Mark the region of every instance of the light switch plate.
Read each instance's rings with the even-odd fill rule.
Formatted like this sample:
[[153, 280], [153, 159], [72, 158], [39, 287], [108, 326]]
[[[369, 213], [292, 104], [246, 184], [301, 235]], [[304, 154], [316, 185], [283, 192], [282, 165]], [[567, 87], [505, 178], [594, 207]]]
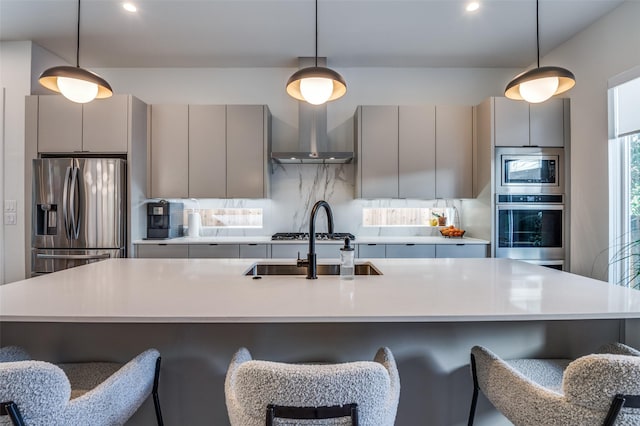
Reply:
[[17, 201], [15, 200], [5, 200], [4, 207], [4, 211], [7, 212], [16, 212], [17, 210]]
[[4, 215], [4, 224], [7, 225], [16, 225], [17, 223], [17, 214], [14, 212], [5, 212]]

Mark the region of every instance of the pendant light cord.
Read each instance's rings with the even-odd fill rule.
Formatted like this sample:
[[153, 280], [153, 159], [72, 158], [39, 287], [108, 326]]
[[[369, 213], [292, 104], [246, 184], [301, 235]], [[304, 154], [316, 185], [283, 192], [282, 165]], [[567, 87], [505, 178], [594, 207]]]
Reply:
[[76, 54], [76, 67], [80, 68], [79, 67], [79, 59], [80, 39], [80, 0], [78, 0], [77, 24], [77, 33]]
[[315, 66], [317, 69], [318, 65], [318, 0], [315, 0]]
[[536, 0], [536, 33], [537, 53], [537, 68], [540, 68], [540, 45], [539, 24], [539, 0]]

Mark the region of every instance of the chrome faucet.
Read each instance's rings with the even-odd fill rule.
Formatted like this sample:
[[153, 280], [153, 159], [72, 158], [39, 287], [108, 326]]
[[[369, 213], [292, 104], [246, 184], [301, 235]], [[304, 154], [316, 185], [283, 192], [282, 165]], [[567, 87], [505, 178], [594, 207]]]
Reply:
[[315, 248], [315, 222], [318, 210], [321, 206], [325, 209], [328, 223], [328, 233], [333, 235], [334, 229], [333, 218], [331, 209], [329, 205], [326, 201], [322, 200], [315, 203], [311, 212], [309, 226], [309, 251], [306, 259], [297, 259], [297, 266], [300, 267], [307, 266], [307, 279], [317, 279], [317, 266]]

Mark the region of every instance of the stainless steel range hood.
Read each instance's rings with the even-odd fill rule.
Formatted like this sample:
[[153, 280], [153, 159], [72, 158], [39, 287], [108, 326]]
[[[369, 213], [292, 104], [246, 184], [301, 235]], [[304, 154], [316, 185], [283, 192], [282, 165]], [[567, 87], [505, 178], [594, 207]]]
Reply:
[[[288, 152], [272, 152], [271, 157], [275, 162], [287, 164], [317, 164], [348, 163], [352, 161], [353, 157], [353, 152], [337, 152], [328, 150], [327, 121], [327, 108], [326, 104], [320, 105], [312, 105], [306, 102], [298, 102], [299, 128], [299, 144], [298, 151]], [[300, 58], [300, 67], [314, 66], [314, 58]], [[318, 65], [322, 66], [326, 66], [326, 58], [318, 58]]]

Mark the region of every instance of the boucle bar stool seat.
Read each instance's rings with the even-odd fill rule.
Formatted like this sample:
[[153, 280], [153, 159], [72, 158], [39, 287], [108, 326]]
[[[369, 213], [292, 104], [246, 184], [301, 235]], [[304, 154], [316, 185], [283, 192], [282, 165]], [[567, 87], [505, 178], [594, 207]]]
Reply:
[[47, 362], [30, 360], [29, 356], [23, 349], [15, 347], [0, 348], [0, 425], [55, 426], [81, 425], [104, 426], [123, 425], [137, 410], [149, 395], [153, 396], [158, 426], [163, 424], [158, 395], [159, 372], [161, 359], [158, 351], [154, 349], [147, 350], [125, 364], [102, 362], [68, 363], [55, 365]]
[[490, 402], [508, 419], [517, 426], [525, 425], [572, 426], [614, 425], [640, 426], [640, 352], [626, 345], [615, 343], [603, 347], [595, 354], [587, 355], [574, 360], [568, 359], [524, 359], [504, 360], [486, 348], [477, 345], [471, 349], [471, 365], [474, 389], [468, 424], [473, 425], [478, 394], [480, 389]]
[[234, 356], [227, 372], [225, 383], [225, 396], [231, 426], [298, 425], [337, 425], [390, 426], [394, 424], [399, 397], [400, 386], [399, 377], [394, 357], [388, 348], [380, 348], [372, 361], [360, 361], [336, 364], [298, 364], [253, 360], [248, 350], [242, 347]]

